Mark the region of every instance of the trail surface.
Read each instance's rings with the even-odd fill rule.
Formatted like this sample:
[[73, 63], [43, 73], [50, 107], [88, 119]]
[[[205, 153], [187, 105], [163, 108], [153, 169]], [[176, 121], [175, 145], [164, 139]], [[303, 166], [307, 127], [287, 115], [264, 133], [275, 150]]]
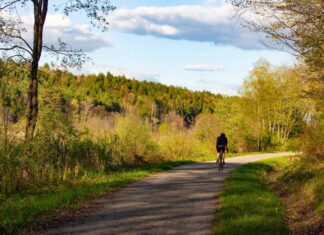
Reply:
[[85, 215], [77, 217], [68, 223], [57, 226], [47, 231], [40, 232], [43, 234], [144, 234], [212, 234], [212, 228], [215, 212], [217, 199], [216, 195], [222, 188], [225, 180], [229, 173], [239, 166], [248, 162], [275, 157], [292, 155], [292, 153], [278, 153], [274, 154], [264, 154], [238, 157], [227, 159], [224, 171], [219, 174], [215, 162], [207, 162], [181, 166], [166, 172], [159, 173], [129, 185], [116, 193], [112, 197], [99, 199], [96, 207], [89, 210]]

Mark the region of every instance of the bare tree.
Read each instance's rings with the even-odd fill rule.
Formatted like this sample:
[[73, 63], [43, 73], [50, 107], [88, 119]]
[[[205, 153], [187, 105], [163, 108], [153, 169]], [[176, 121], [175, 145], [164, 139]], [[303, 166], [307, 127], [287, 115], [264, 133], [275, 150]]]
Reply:
[[246, 14], [250, 16], [244, 17], [246, 26], [258, 32], [266, 33], [272, 41], [270, 46], [274, 47], [278, 49], [288, 51], [302, 59], [307, 65], [309, 70], [306, 79], [316, 84], [313, 90], [315, 95], [320, 96], [323, 100], [324, 88], [324, 12], [324, 0], [231, 0], [233, 6], [237, 8], [239, 15]]
[[[79, 49], [75, 49], [58, 39], [58, 45], [45, 45], [43, 41], [44, 27], [49, 7], [49, 0], [0, 0], [0, 49], [2, 52], [2, 59], [6, 60], [10, 59], [19, 62], [27, 62], [30, 70], [29, 79], [29, 86], [27, 100], [27, 112], [26, 139], [29, 143], [33, 138], [36, 126], [38, 114], [38, 72], [39, 62], [43, 51], [58, 57], [65, 66], [81, 66], [87, 60], [87, 56]], [[104, 31], [108, 29], [108, 23], [106, 20], [106, 15], [115, 8], [111, 5], [109, 0], [66, 0], [57, 5], [51, 5], [56, 11], [60, 11], [67, 16], [74, 12], [83, 11], [90, 21], [91, 25]], [[32, 29], [25, 28], [19, 17], [19, 10], [31, 6], [33, 9], [33, 16], [34, 20]], [[32, 41], [25, 36], [28, 31], [32, 31]]]

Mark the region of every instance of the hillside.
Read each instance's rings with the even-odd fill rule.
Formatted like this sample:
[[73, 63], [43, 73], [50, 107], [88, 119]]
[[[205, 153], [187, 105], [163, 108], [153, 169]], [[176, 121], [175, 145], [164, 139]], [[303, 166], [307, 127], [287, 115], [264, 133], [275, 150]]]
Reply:
[[[80, 75], [78, 76], [66, 71], [56, 70], [51, 70], [47, 64], [40, 71], [40, 82], [42, 89], [55, 96], [60, 96], [60, 104], [72, 104], [80, 112], [87, 110], [94, 114], [103, 116], [110, 113], [127, 113], [135, 110], [140, 116], [148, 118], [153, 121], [159, 123], [169, 113], [175, 113], [183, 118], [184, 125], [188, 127], [195, 122], [196, 117], [201, 113], [214, 113], [216, 108], [216, 101], [222, 99], [222, 95], [216, 95], [206, 91], [199, 92], [195, 92], [181, 87], [169, 86], [158, 83], [143, 81], [138, 81], [134, 79], [129, 79], [124, 76], [115, 76], [109, 72], [106, 74], [100, 73], [97, 75]], [[16, 67], [14, 75], [19, 74], [15, 88], [15, 95], [24, 94], [26, 87], [27, 73]], [[24, 97], [20, 97], [21, 102]]]

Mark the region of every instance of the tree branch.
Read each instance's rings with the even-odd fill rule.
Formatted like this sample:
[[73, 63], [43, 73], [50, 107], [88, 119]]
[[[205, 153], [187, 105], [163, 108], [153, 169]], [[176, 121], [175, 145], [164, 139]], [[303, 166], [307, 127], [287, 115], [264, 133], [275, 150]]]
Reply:
[[32, 56], [32, 52], [23, 47], [18, 45], [14, 45], [14, 46], [8, 48], [2, 47], [0, 47], [0, 52], [1, 50], [4, 51], [8, 51], [16, 49], [22, 50], [26, 52], [30, 55]]
[[17, 3], [18, 2], [23, 1], [21, 0], [16, 0], [9, 2], [5, 3], [5, 5], [1, 7], [0, 6], [0, 11], [4, 10], [9, 7]]
[[29, 62], [31, 61], [29, 60], [22, 55], [20, 54], [16, 54], [11, 56], [10, 56], [6, 59], [9, 60], [10, 60], [16, 57], [23, 59], [19, 61], [18, 62], [18, 63], [22, 61]]

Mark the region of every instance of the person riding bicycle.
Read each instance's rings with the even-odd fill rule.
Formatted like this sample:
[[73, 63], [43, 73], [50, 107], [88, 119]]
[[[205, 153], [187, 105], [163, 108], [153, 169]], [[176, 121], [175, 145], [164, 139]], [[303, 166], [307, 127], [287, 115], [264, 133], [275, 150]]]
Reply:
[[[224, 154], [226, 149], [228, 153], [227, 142], [228, 144], [227, 136], [226, 138], [225, 133], [221, 133], [221, 135], [217, 138], [216, 145], [217, 153], [218, 151], [219, 155], [217, 159], [217, 163], [219, 162], [220, 156], [223, 152]], [[225, 155], [223, 155], [223, 164], [225, 164]]]

